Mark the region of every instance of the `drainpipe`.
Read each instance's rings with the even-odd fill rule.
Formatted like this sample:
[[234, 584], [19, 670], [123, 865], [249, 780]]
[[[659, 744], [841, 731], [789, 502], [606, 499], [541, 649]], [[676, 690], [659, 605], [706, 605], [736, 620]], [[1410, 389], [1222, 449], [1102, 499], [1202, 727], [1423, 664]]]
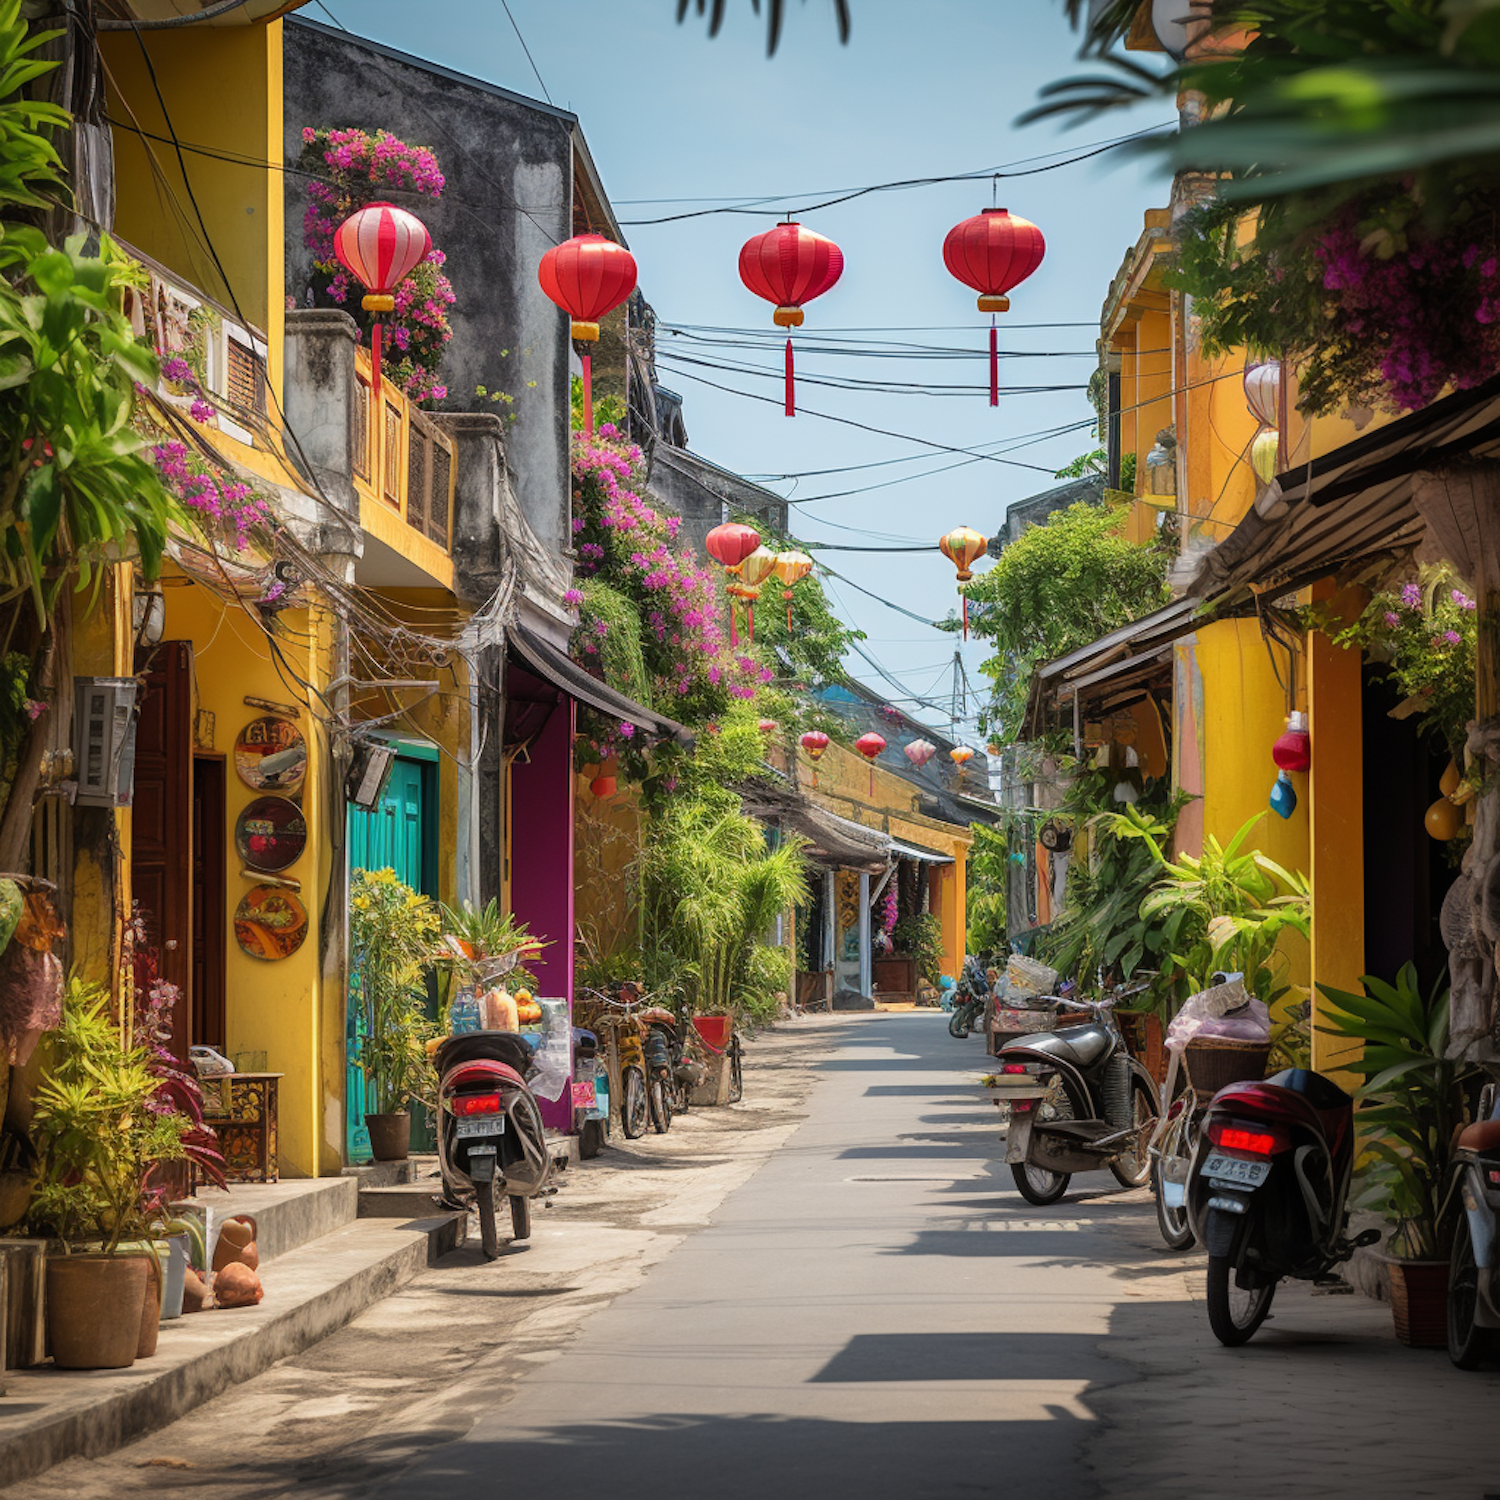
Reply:
[[867, 996], [871, 995], [872, 973], [871, 955], [870, 890], [870, 874], [862, 871], [859, 876], [859, 989], [861, 994]]

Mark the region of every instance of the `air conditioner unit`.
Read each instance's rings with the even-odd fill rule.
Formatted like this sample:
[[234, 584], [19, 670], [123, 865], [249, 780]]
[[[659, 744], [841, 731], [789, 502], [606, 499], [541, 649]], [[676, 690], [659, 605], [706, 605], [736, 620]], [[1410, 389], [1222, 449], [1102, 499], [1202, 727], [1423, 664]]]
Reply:
[[135, 678], [75, 677], [74, 754], [77, 781], [76, 806], [116, 808], [128, 806], [132, 803], [136, 733], [136, 707], [139, 685]]

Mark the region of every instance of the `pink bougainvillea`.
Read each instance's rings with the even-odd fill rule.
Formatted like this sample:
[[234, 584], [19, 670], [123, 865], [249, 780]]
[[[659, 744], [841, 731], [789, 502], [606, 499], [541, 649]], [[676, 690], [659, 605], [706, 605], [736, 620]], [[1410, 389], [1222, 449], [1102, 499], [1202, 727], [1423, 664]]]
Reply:
[[269, 502], [254, 492], [249, 485], [213, 468], [195, 452], [179, 441], [169, 440], [154, 444], [150, 450], [155, 467], [168, 488], [195, 517], [206, 534], [230, 536], [240, 551], [248, 547], [253, 530], [270, 524], [272, 513]]
[[[413, 146], [382, 130], [372, 135], [359, 129], [306, 129], [302, 131], [303, 149], [299, 164], [310, 175], [302, 238], [314, 260], [313, 298], [348, 310], [364, 332], [372, 319], [361, 309], [362, 290], [337, 261], [332, 244], [335, 230], [348, 215], [370, 201], [416, 194], [435, 199], [444, 191], [445, 180], [433, 153], [425, 147]], [[451, 283], [443, 271], [445, 255], [437, 248], [395, 289], [395, 311], [383, 319], [387, 343], [387, 373], [416, 401], [442, 400], [448, 389], [438, 379], [444, 348], [453, 335], [447, 312], [455, 300]]]

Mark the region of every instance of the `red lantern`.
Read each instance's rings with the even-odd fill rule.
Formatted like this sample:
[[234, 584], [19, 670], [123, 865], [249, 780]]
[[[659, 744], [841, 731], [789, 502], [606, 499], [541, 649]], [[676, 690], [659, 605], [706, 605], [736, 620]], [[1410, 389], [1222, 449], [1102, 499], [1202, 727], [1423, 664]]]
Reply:
[[[845, 257], [836, 243], [796, 222], [785, 222], [745, 242], [739, 257], [739, 274], [748, 291], [777, 306], [773, 318], [776, 326], [790, 329], [801, 325], [804, 317], [801, 305], [832, 289], [841, 276]], [[785, 348], [785, 414], [795, 416], [793, 345], [789, 334]]]
[[855, 749], [870, 762], [870, 781], [869, 790], [872, 797], [874, 792], [873, 771], [874, 760], [886, 749], [887, 743], [883, 737], [873, 732], [868, 732], [855, 741]]
[[998, 406], [998, 361], [997, 330], [994, 314], [1009, 310], [1008, 292], [1032, 274], [1045, 256], [1045, 240], [1038, 226], [1001, 208], [991, 208], [958, 224], [946, 236], [943, 248], [944, 263], [952, 275], [979, 293], [978, 309], [992, 314], [990, 334], [990, 405]]
[[[637, 267], [632, 255], [626, 248], [594, 232], [576, 236], [546, 252], [538, 265], [538, 280], [545, 294], [572, 318], [571, 335], [574, 340], [591, 343], [599, 340], [599, 320], [626, 300], [637, 285]], [[593, 416], [590, 354], [582, 355], [585, 436], [593, 436]]]
[[1272, 752], [1274, 762], [1280, 771], [1303, 773], [1309, 771], [1311, 762], [1310, 737], [1308, 732], [1306, 715], [1300, 712], [1293, 712], [1288, 718], [1286, 731], [1275, 742]]
[[800, 744], [814, 764], [813, 777], [813, 787], [817, 787], [817, 777], [816, 764], [826, 750], [830, 742], [828, 734], [813, 729], [802, 734], [800, 738]]
[[775, 733], [779, 728], [779, 722], [771, 719], [761, 719], [758, 724], [759, 731], [764, 735], [770, 735]]
[[[740, 523], [724, 523], [710, 530], [705, 539], [705, 546], [710, 555], [728, 571], [734, 573], [761, 544], [760, 534], [753, 527]], [[731, 644], [737, 647], [738, 639], [736, 614], [733, 598], [742, 597], [740, 585], [732, 581], [727, 590], [731, 598], [730, 608]]]
[[[334, 233], [334, 252], [341, 265], [367, 289], [361, 305], [365, 311], [378, 314], [394, 312], [394, 289], [431, 251], [431, 237], [424, 224], [413, 214], [390, 203], [377, 201], [368, 204], [346, 218]], [[378, 320], [372, 324], [372, 394], [378, 400], [381, 387], [381, 326]]]

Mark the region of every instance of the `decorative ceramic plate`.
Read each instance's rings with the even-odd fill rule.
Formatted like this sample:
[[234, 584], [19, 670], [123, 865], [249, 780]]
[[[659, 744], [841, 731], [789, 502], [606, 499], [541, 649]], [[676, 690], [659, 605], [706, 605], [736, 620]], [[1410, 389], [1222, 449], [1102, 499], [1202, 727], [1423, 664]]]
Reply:
[[236, 939], [242, 950], [252, 957], [270, 961], [284, 959], [296, 951], [306, 938], [309, 923], [306, 909], [296, 894], [286, 889], [259, 884], [246, 893], [236, 910], [234, 924]]
[[301, 788], [306, 772], [307, 749], [305, 738], [294, 721], [280, 716], [266, 716], [253, 720], [241, 730], [235, 746], [234, 759], [237, 772], [245, 784], [258, 791], [292, 793]]
[[284, 871], [299, 859], [305, 850], [307, 835], [306, 822], [301, 808], [288, 798], [280, 796], [259, 797], [242, 810], [236, 822], [235, 843], [241, 860], [254, 869], [270, 872]]

